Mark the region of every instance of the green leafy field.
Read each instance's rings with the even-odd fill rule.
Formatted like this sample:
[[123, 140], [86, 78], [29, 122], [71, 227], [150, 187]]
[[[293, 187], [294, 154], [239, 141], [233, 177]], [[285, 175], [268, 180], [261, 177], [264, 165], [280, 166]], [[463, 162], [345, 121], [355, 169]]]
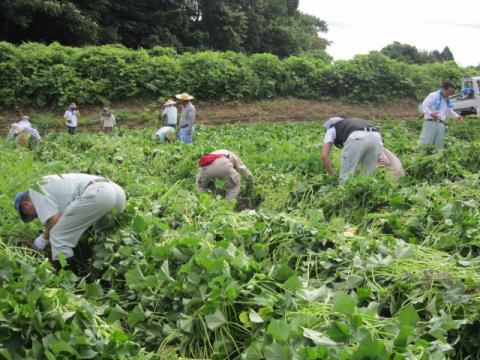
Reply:
[[[174, 359], [179, 357], [201, 359], [479, 359], [480, 297], [480, 229], [478, 204], [480, 200], [480, 123], [474, 117], [462, 125], [453, 125], [447, 135], [447, 149], [439, 153], [416, 147], [421, 120], [379, 122], [386, 146], [400, 156], [408, 176], [397, 183], [381, 168], [375, 178], [356, 178], [339, 187], [336, 179], [326, 176], [319, 158], [324, 131], [320, 122], [285, 124], [259, 124], [211, 127], [199, 126], [192, 146], [155, 143], [152, 130], [119, 130], [113, 135], [83, 132], [73, 137], [62, 133], [49, 133], [39, 147], [28, 151], [3, 144], [0, 154], [0, 207], [3, 221], [0, 227], [0, 359]], [[34, 183], [42, 174], [82, 172], [107, 176], [124, 187], [128, 195], [126, 211], [118, 217], [118, 228], [95, 239], [87, 233], [79, 247], [85, 276], [79, 279], [66, 270], [55, 275], [45, 256], [20, 246], [24, 241], [34, 238], [40, 227], [39, 223], [22, 224], [12, 206], [14, 193]], [[240, 212], [219, 196], [196, 193], [194, 183], [199, 155], [223, 147], [239, 153], [255, 178], [255, 193], [241, 202], [253, 209]], [[340, 151], [333, 152], [337, 170]]]

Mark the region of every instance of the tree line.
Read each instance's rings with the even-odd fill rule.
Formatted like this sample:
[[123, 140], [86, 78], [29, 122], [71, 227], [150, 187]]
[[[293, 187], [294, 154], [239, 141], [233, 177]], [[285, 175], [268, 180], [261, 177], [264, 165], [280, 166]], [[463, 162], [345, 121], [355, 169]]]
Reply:
[[11, 43], [32, 42], [52, 43], [57, 41], [63, 45], [77, 46], [109, 44], [122, 44], [130, 48], [151, 48], [155, 46], [172, 47], [181, 52], [192, 50], [214, 50], [225, 51], [230, 50], [249, 54], [267, 52], [283, 57], [311, 50], [324, 51], [329, 42], [317, 35], [322, 32], [327, 32], [327, 24], [316, 17], [302, 13], [298, 10], [299, 0], [99, 0], [93, 1], [81, 0], [48, 1], [42, 0], [5, 0], [0, 3], [0, 39]]

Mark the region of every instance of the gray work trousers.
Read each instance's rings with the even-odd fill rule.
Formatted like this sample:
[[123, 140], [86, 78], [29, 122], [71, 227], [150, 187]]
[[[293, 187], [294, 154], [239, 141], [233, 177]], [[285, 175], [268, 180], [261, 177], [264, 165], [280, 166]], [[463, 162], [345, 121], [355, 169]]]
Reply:
[[59, 221], [51, 229], [49, 238], [51, 245], [53, 260], [56, 260], [56, 255], [59, 251], [64, 254], [66, 258], [73, 256], [73, 250], [77, 245], [80, 238], [89, 226], [93, 225], [97, 228], [103, 226], [102, 219], [114, 209], [118, 212], [122, 212], [125, 206], [126, 198], [124, 191], [120, 186], [112, 182], [106, 183], [95, 183], [90, 185], [83, 191], [82, 195], [75, 199], [71, 204], [67, 206]]
[[434, 145], [441, 150], [444, 146], [444, 143], [446, 128], [444, 124], [436, 121], [429, 121], [425, 120], [423, 126], [420, 139], [420, 145]]
[[348, 138], [343, 147], [340, 172], [340, 182], [342, 183], [346, 181], [350, 175], [354, 174], [358, 165], [360, 165], [362, 175], [371, 175], [374, 173], [380, 154], [383, 149], [381, 138], [378, 137], [378, 133], [375, 133], [367, 131], [354, 131]]

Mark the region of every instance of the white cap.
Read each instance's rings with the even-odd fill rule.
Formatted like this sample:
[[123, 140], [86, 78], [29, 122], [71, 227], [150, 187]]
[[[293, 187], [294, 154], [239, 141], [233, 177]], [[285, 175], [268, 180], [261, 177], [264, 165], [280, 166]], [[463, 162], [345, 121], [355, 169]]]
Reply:
[[325, 130], [327, 130], [337, 123], [343, 120], [343, 118], [339, 117], [333, 117], [331, 118], [325, 122], [324, 126]]

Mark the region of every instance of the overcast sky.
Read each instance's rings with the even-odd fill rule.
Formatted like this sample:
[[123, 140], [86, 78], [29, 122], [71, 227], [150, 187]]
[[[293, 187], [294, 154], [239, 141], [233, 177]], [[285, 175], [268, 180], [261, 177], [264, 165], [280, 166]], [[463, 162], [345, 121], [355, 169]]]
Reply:
[[437, 50], [442, 51], [445, 46], [449, 47], [453, 54], [456, 61], [462, 66], [472, 65], [476, 66], [480, 64], [480, 0], [435, 0], [401, 0], [397, 1], [385, 0], [335, 0], [331, 1], [319, 0], [300, 0], [299, 8], [302, 12], [314, 15], [325, 21], [329, 29], [326, 34], [319, 34], [332, 42], [326, 51], [336, 59], [350, 59], [357, 54], [364, 54], [374, 50], [380, 50], [387, 45], [395, 41], [416, 46], [420, 50]]

